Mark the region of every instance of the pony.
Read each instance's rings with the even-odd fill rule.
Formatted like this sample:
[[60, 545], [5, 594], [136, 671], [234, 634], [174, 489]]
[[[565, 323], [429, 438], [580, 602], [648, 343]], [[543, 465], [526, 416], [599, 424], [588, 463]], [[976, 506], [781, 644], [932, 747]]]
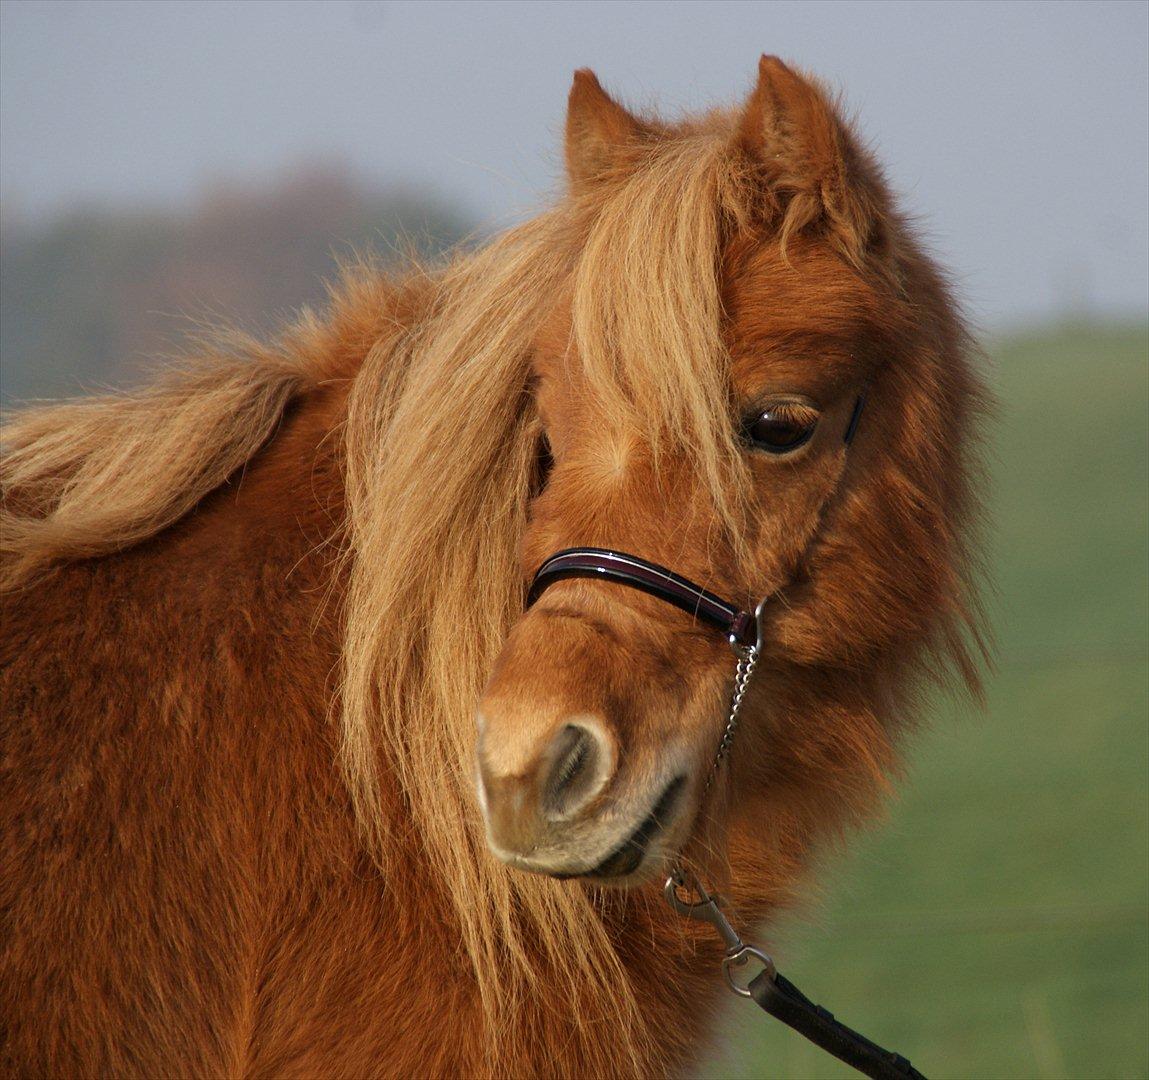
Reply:
[[[719, 885], [739, 921], [765, 920], [803, 893], [815, 851], [876, 811], [899, 768], [895, 746], [937, 681], [977, 688], [985, 646], [977, 589], [978, 433], [986, 402], [977, 356], [947, 283], [898, 211], [880, 171], [822, 84], [767, 56], [741, 105], [678, 121], [634, 114], [611, 98], [589, 70], [575, 73], [565, 131], [566, 190], [547, 211], [438, 266], [348, 266], [322, 315], [305, 311], [270, 344], [228, 334], [199, 342], [187, 361], [138, 391], [31, 408], [10, 418], [3, 461], [3, 904], [4, 1070], [17, 1075], [489, 1076], [666, 1075], [690, 1067], [721, 997], [720, 944], [661, 904], [658, 881], [676, 863]], [[731, 752], [715, 766], [734, 667], [727, 645], [684, 612], [608, 582], [561, 580], [527, 609], [526, 588], [539, 563], [560, 547], [618, 546], [749, 603], [768, 593], [761, 652]], [[603, 861], [646, 818], [637, 860]], [[842, 435], [862, 394], [866, 404], [851, 444]]]

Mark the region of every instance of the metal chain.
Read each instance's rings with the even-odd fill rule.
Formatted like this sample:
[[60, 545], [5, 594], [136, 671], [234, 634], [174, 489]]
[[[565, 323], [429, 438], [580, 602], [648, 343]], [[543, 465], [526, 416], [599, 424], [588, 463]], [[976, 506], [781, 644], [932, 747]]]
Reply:
[[759, 649], [755, 646], [737, 650], [738, 659], [735, 673], [730, 712], [718, 748], [713, 767], [708, 775], [703, 791], [703, 797], [707, 794], [711, 786], [723, 760], [727, 755], [733, 742], [737, 729], [740, 710], [752, 675], [759, 657]]
[[[754, 957], [762, 964], [772, 980], [775, 971], [772, 959], [754, 947], [746, 945], [719, 909], [717, 897], [709, 895], [696, 877], [686, 872], [676, 861], [664, 886], [664, 894], [671, 907], [681, 915], [713, 923], [727, 946], [723, 967], [731, 988], [741, 996], [751, 996], [750, 991], [735, 980], [733, 971]], [[762, 640], [762, 613], [766, 601], [762, 600], [755, 612], [758, 629], [757, 642], [749, 647], [731, 640], [731, 645], [737, 657], [729, 715], [712, 765], [701, 793], [703, 800], [712, 786], [722, 762], [729, 753], [737, 732], [740, 712], [754, 671], [760, 656]], [[697, 896], [698, 900], [684, 899], [678, 894], [681, 888]]]

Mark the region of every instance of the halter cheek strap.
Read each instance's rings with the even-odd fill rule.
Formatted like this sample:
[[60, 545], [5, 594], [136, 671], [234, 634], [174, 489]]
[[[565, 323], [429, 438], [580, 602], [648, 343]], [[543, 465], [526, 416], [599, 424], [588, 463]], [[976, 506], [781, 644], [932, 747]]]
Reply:
[[868, 390], [865, 388], [856, 400], [845, 432], [843, 441], [847, 446], [851, 444], [858, 427], [865, 404]]

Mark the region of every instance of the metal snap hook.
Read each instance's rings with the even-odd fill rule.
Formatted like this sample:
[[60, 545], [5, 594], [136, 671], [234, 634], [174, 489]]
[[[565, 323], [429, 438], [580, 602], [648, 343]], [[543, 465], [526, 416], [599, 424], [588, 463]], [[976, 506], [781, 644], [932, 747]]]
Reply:
[[[717, 898], [709, 895], [697, 880], [681, 871], [677, 871], [666, 880], [664, 894], [670, 907], [681, 915], [695, 921], [706, 922], [714, 926], [723, 939], [729, 954], [737, 953], [746, 947], [737, 933], [719, 909]], [[685, 888], [700, 898], [696, 901], [683, 900], [679, 893], [679, 888]]]
[[[730, 987], [738, 996], [751, 997], [750, 990], [735, 978], [735, 972], [753, 960], [759, 962], [772, 981], [777, 971], [771, 957], [753, 946], [745, 944], [736, 931], [720, 910], [717, 896], [710, 895], [695, 878], [676, 868], [665, 883], [664, 894], [670, 907], [679, 914], [692, 920], [710, 923], [722, 938], [727, 950], [721, 965]], [[699, 900], [685, 900], [680, 894], [679, 889], [686, 889]]]

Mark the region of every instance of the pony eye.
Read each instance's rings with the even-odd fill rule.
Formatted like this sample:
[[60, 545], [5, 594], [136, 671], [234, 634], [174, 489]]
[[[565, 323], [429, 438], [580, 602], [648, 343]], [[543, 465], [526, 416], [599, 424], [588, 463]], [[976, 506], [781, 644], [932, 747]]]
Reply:
[[747, 417], [744, 426], [744, 436], [754, 447], [771, 453], [780, 454], [795, 450], [807, 442], [812, 435], [817, 423], [818, 413], [812, 407], [796, 402], [785, 402], [771, 405], [763, 412]]

